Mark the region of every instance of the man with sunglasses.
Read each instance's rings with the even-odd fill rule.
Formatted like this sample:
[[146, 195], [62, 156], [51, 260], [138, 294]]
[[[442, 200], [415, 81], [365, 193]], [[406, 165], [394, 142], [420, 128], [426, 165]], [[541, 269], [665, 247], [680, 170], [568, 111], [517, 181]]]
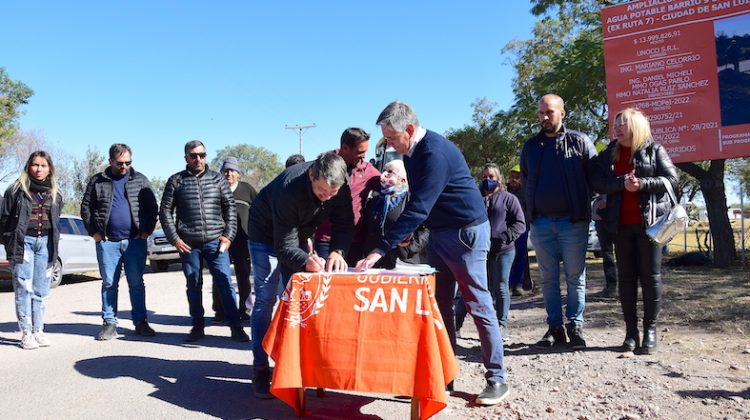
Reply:
[[206, 262], [222, 302], [225, 318], [230, 327], [232, 339], [245, 343], [250, 340], [240, 324], [240, 316], [234, 291], [231, 286], [231, 271], [228, 250], [237, 233], [237, 215], [234, 197], [229, 185], [221, 174], [208, 168], [206, 162], [207, 154], [204, 144], [198, 140], [191, 140], [184, 146], [186, 169], [173, 175], [167, 180], [161, 202], [160, 217], [161, 224], [168, 241], [174, 245], [180, 253], [183, 269], [187, 282], [187, 296], [193, 325], [186, 341], [193, 342], [204, 337], [205, 320], [202, 299], [203, 279], [202, 275], [203, 261]]
[[142, 336], [154, 336], [156, 332], [148, 325], [145, 297], [144, 275], [147, 252], [146, 238], [153, 232], [156, 222], [158, 210], [155, 196], [148, 178], [132, 169], [131, 148], [124, 144], [113, 144], [109, 150], [109, 167], [92, 177], [87, 186], [81, 204], [81, 215], [89, 234], [96, 240], [97, 257], [102, 281], [101, 291], [103, 326], [96, 339], [101, 341], [115, 338], [117, 334], [118, 285], [121, 271], [124, 265], [130, 295], [132, 320], [135, 326], [135, 333]]

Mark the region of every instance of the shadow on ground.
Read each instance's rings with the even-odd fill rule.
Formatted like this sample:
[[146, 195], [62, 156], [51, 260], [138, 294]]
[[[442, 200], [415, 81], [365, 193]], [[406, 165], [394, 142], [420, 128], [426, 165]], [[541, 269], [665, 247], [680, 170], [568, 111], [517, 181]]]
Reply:
[[[75, 368], [78, 372], [88, 377], [99, 379], [132, 378], [149, 383], [157, 389], [148, 396], [188, 410], [220, 418], [256, 418], [297, 419], [292, 409], [277, 399], [265, 400], [256, 399], [252, 395], [251, 370], [249, 366], [232, 364], [225, 362], [188, 360], [172, 361], [146, 357], [126, 356], [108, 356], [83, 360], [76, 363]], [[360, 413], [362, 407], [373, 402], [376, 398], [328, 391], [325, 398], [317, 398], [313, 389], [306, 393], [306, 408], [314, 413], [312, 418], [374, 419], [379, 417]]]

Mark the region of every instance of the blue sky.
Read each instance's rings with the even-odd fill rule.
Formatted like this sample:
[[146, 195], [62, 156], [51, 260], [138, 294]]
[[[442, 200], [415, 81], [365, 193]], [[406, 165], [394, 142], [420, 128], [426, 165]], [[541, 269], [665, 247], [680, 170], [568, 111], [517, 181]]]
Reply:
[[483, 96], [505, 108], [511, 104], [513, 71], [501, 49], [509, 40], [529, 38], [534, 22], [529, 1], [387, 1], [369, 2], [319, 1], [95, 1], [55, 2], [3, 1], [3, 29], [7, 36], [0, 57], [0, 63], [13, 79], [23, 81], [35, 91], [20, 122], [23, 129], [40, 131], [51, 145], [63, 149], [73, 157], [82, 157], [89, 144], [104, 152], [113, 142], [125, 142], [133, 148], [134, 166], [150, 177], [166, 177], [183, 168], [182, 145], [194, 137], [205, 141], [210, 155], [228, 145], [243, 143], [263, 146], [277, 153], [282, 161], [299, 149], [297, 133], [284, 129], [285, 124], [318, 124], [305, 133], [304, 154], [309, 159], [338, 145], [340, 133], [348, 126], [361, 126], [379, 140], [381, 134], [373, 121], [388, 102], [398, 99], [413, 105], [425, 127], [441, 132], [471, 123], [471, 102]]

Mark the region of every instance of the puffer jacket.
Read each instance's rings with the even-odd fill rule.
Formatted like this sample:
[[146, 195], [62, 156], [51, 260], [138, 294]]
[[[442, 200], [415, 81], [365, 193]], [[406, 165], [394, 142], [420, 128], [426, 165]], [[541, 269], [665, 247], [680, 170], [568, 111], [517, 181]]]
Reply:
[[[676, 169], [665, 149], [659, 144], [650, 139], [639, 150], [634, 153], [633, 160], [635, 175], [638, 179], [640, 184], [638, 195], [640, 206], [642, 223], [644, 228], [653, 224], [657, 218], [671, 209], [670, 199], [665, 186], [660, 177], [664, 177], [671, 183], [673, 190], [677, 190], [678, 178]], [[604, 217], [603, 221], [604, 227], [608, 232], [617, 233], [619, 227], [621, 203], [625, 176], [615, 176], [613, 156], [616, 141], [612, 141], [595, 159], [595, 172], [592, 178], [592, 183], [595, 190], [600, 193], [607, 194], [607, 212], [602, 212]], [[652, 206], [655, 206], [655, 212], [652, 212]]]
[[[0, 240], [5, 247], [7, 260], [12, 263], [18, 264], [23, 262], [24, 250], [24, 242], [31, 212], [32, 200], [21, 189], [16, 187], [15, 182], [5, 192], [0, 209]], [[58, 192], [57, 199], [51, 208], [51, 216], [52, 229], [50, 233], [51, 245], [47, 267], [52, 267], [57, 259], [60, 233], [60, 226], [59, 221], [64, 199]]]
[[[557, 156], [562, 159], [559, 174], [563, 179], [566, 189], [572, 222], [584, 221], [588, 222], [591, 218], [590, 200], [593, 195], [591, 191], [590, 180], [592, 173], [592, 161], [596, 153], [593, 143], [585, 134], [572, 130], [568, 130], [563, 126], [557, 137], [555, 148]], [[545, 135], [541, 130], [537, 135], [526, 141], [522, 149], [520, 160], [520, 166], [525, 199], [525, 216], [527, 224], [531, 225], [537, 212], [535, 198], [543, 151], [542, 141]]]
[[166, 183], [160, 206], [160, 221], [165, 234], [170, 243], [175, 244], [177, 240], [181, 239], [190, 246], [199, 246], [223, 236], [231, 241], [235, 238], [237, 227], [237, 214], [233, 194], [225, 178], [217, 172], [207, 169], [197, 177], [187, 169], [171, 176]]
[[[89, 235], [93, 235], [98, 232], [104, 236], [107, 231], [107, 226], [111, 212], [113, 196], [113, 186], [110, 169], [104, 171], [93, 176], [87, 186], [81, 204], [81, 215]], [[142, 233], [151, 234], [155, 228], [158, 212], [158, 208], [155, 196], [148, 178], [131, 168], [125, 186], [126, 196], [130, 209], [133, 222], [137, 230]]]

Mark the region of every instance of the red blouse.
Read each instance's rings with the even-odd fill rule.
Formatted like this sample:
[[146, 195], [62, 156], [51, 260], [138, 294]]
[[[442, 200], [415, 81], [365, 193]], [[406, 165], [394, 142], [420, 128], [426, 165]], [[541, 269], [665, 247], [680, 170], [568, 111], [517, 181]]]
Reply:
[[[620, 208], [620, 218], [619, 223], [624, 225], [627, 224], [641, 224], [641, 215], [639, 199], [637, 192], [632, 192], [623, 190]], [[614, 172], [616, 176], [622, 176], [630, 173], [633, 169], [633, 164], [631, 160], [631, 156], [632, 152], [630, 148], [620, 146], [620, 153], [619, 157], [614, 163]]]

